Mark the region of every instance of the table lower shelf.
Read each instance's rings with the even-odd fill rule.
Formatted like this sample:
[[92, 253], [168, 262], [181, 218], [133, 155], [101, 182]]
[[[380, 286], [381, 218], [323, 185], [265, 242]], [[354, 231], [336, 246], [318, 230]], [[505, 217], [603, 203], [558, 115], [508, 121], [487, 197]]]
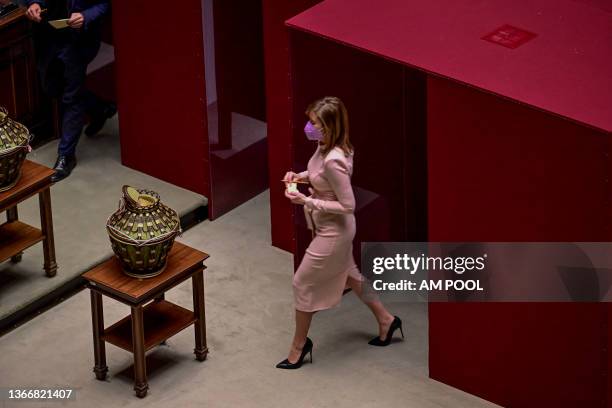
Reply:
[[[145, 351], [154, 347], [194, 323], [196, 319], [193, 312], [175, 304], [162, 299], [161, 301], [155, 301], [144, 307], [143, 312]], [[103, 337], [105, 341], [128, 351], [133, 352], [132, 332], [132, 319], [130, 315], [105, 329]]]
[[43, 240], [44, 236], [40, 230], [20, 221], [12, 221], [0, 225], [0, 263], [6, 260]]

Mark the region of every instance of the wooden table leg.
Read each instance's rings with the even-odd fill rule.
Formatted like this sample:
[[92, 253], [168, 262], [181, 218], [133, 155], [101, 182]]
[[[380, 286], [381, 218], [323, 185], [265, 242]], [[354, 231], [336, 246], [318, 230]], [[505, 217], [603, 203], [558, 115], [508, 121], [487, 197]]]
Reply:
[[143, 398], [147, 395], [148, 385], [146, 375], [146, 363], [145, 356], [144, 335], [143, 306], [134, 306], [131, 308], [132, 326], [132, 336], [134, 360], [134, 374], [135, 380], [134, 389], [138, 398]]
[[15, 207], [10, 208], [7, 210], [6, 211], [7, 222], [12, 222], [18, 220], [18, 210], [17, 206], [13, 206]]
[[[154, 298], [155, 303], [156, 302], [159, 302], [165, 300], [165, 293], [162, 293], [160, 294]], [[163, 340], [160, 344], [161, 345], [167, 345], [167, 340]]]
[[194, 310], [196, 320], [194, 324], [195, 330], [195, 347], [194, 352], [198, 361], [203, 361], [207, 358], [208, 351], [206, 339], [205, 308], [204, 286], [203, 271], [201, 271], [193, 275], [192, 281]]
[[57, 267], [55, 251], [51, 203], [50, 189], [48, 188], [39, 193], [39, 202], [42, 232], [44, 236], [43, 244], [44, 260], [44, 269], [48, 277], [52, 277], [56, 275], [57, 271]]
[[102, 295], [97, 292], [90, 290], [91, 301], [92, 319], [95, 364], [93, 370], [98, 380], [105, 380], [107, 375], [108, 369], [106, 363], [105, 342], [102, 337], [104, 330], [104, 325], [103, 308]]
[[[11, 222], [19, 220], [18, 219], [18, 209], [16, 205], [14, 207], [10, 208], [6, 211], [7, 222]], [[23, 252], [21, 252], [11, 257], [11, 261], [15, 263], [21, 262], [22, 258]]]

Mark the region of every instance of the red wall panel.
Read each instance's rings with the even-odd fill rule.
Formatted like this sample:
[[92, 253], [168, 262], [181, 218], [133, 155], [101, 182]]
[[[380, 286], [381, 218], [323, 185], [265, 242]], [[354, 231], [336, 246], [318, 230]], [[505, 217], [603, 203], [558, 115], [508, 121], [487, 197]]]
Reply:
[[230, 111], [236, 112], [265, 121], [265, 98], [263, 40], [263, 22], [261, 1], [243, 0], [213, 0], [213, 6], [216, 74], [217, 80], [217, 98], [220, 105], [227, 104]]
[[263, 0], [264, 46], [267, 110], [268, 142], [269, 153], [268, 160], [270, 196], [272, 245], [293, 252], [295, 247], [293, 207], [283, 195], [284, 185], [279, 181], [293, 165], [293, 158], [291, 127], [291, 93], [289, 73], [289, 42], [288, 31], [284, 24], [285, 20], [321, 2], [321, 0]]
[[86, 84], [87, 88], [100, 98], [107, 101], [116, 101], [117, 99], [116, 93], [115, 64], [112, 62], [94, 71], [87, 75]]
[[607, 371], [607, 407], [612, 408], [612, 358], [610, 358], [610, 353], [612, 349], [612, 305], [607, 305], [607, 329], [606, 350], [608, 354], [607, 359], [608, 364]]
[[[265, 122], [266, 106], [265, 102], [262, 5], [260, 1], [244, 0], [213, 0], [216, 86], [218, 115], [218, 143], [213, 143], [211, 134], [210, 149], [211, 153], [210, 170], [212, 204], [208, 207], [211, 220], [218, 217], [265, 190], [269, 183], [267, 171], [267, 142], [264, 138], [245, 146], [236, 143], [237, 134], [254, 133], [255, 128], [246, 128], [245, 121], [238, 121], [232, 111]], [[227, 155], [227, 151], [216, 154], [220, 150], [229, 150], [231, 154]]]
[[161, 16], [160, 9], [143, 0], [113, 1], [113, 35], [116, 59], [117, 92], [123, 164], [161, 179], [210, 197], [207, 126], [202, 27], [202, 14], [200, 0], [189, 0], [182, 2], [180, 7], [165, 7]]
[[[354, 242], [354, 254], [359, 263], [360, 243], [367, 241], [426, 240], [426, 211], [425, 118], [424, 112], [425, 75], [406, 68], [399, 64], [306, 33], [291, 30], [290, 35], [293, 100], [294, 170], [303, 171], [317, 145], [306, 139], [303, 130], [306, 119], [305, 111], [310, 102], [327, 95], [339, 96], [347, 107], [350, 125], [350, 138], [355, 148], [354, 172], [352, 182], [356, 198], [357, 233]], [[300, 260], [311, 239], [310, 233], [305, 227], [304, 216], [301, 207], [297, 206], [297, 238], [296, 265]]]
[[[429, 239], [435, 241], [610, 241], [609, 140], [604, 134], [562, 119], [444, 79], [428, 78]], [[431, 377], [502, 405], [513, 407], [604, 407], [606, 398], [606, 374], [608, 367], [606, 348], [607, 304], [537, 303], [434, 304], [430, 305], [430, 373]]]

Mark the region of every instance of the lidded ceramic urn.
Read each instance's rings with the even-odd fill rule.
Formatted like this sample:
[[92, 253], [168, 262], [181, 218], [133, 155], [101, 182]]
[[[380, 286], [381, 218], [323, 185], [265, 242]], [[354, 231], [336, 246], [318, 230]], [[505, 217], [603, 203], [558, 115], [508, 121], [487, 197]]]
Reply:
[[28, 129], [23, 125], [9, 118], [7, 109], [0, 106], [0, 192], [8, 190], [16, 185], [21, 174], [21, 168], [26, 156], [30, 149], [29, 145], [30, 135]]
[[181, 232], [180, 222], [177, 212], [161, 203], [159, 195], [153, 191], [142, 189], [138, 189], [128, 186], [123, 186], [119, 209], [109, 217], [106, 225], [112, 248], [118, 259], [124, 272], [131, 277], [146, 278], [156, 276], [163, 272], [167, 262], [167, 257], [173, 245], [175, 237]]

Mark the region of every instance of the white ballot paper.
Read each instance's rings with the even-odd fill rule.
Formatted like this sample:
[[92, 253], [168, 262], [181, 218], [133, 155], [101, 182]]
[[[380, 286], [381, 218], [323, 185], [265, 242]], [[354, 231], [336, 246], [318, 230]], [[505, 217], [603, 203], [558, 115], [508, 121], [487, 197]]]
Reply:
[[51, 20], [50, 19], [49, 24], [56, 29], [63, 29], [69, 27], [68, 23], [69, 19], [59, 19], [57, 20]]
[[297, 193], [298, 191], [297, 187], [297, 183], [289, 183], [287, 189], [288, 192], [293, 193]]

